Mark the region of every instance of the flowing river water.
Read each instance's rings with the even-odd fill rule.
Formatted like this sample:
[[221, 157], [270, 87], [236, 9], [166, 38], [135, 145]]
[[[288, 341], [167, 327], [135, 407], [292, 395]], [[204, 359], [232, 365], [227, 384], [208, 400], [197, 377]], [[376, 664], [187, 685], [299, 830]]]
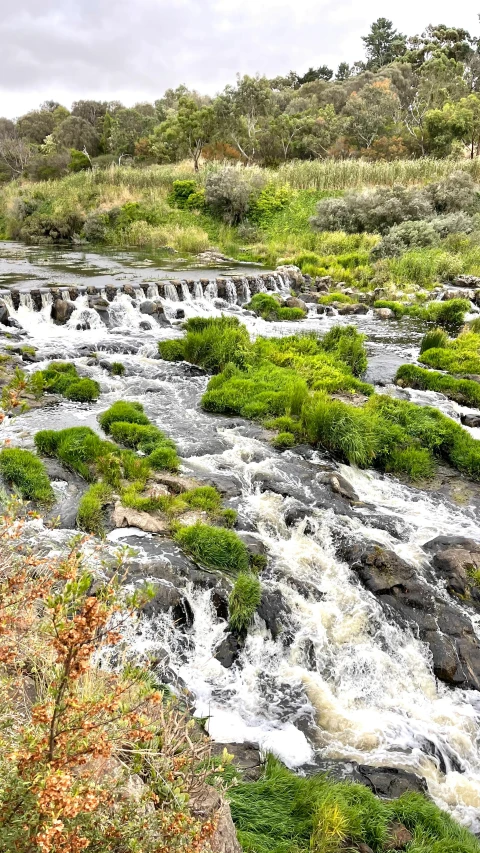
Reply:
[[[275, 753], [291, 768], [299, 769], [328, 759], [404, 769], [425, 777], [433, 800], [474, 831], [480, 832], [480, 693], [451, 687], [434, 678], [430, 652], [409, 627], [401, 627], [336, 555], [337, 537], [366, 540], [389, 548], [417, 569], [430, 584], [424, 544], [438, 535], [460, 535], [480, 540], [478, 508], [473, 504], [458, 505], [436, 493], [405, 486], [394, 478], [345, 466], [336, 467], [361, 500], [348, 514], [338, 504], [317, 501], [318, 485], [331, 461], [319, 452], [275, 451], [261, 428], [251, 422], [208, 415], [198, 405], [209, 378], [185, 365], [171, 364], [157, 358], [157, 341], [181, 335], [177, 298], [162, 298], [168, 322], [161, 325], [140, 313], [137, 300], [120, 291], [108, 305], [108, 327], [82, 294], [75, 302], [75, 310], [67, 324], [59, 327], [50, 320], [51, 303], [47, 297], [39, 311], [27, 297], [41, 265], [17, 251], [13, 280], [3, 279], [3, 286], [17, 284], [24, 294], [13, 314], [27, 334], [19, 340], [37, 347], [37, 362], [27, 369], [43, 368], [52, 357], [73, 361], [81, 374], [97, 380], [102, 388], [98, 403], [88, 405], [65, 402], [4, 420], [0, 436], [17, 446], [32, 447], [36, 430], [86, 424], [99, 431], [97, 415], [118, 399], [142, 402], [149, 418], [175, 440], [186, 473], [233, 483], [227, 504], [239, 510], [239, 527], [265, 545], [269, 562], [261, 584], [283, 608], [284, 631], [272, 633], [258, 614], [238, 662], [227, 669], [214, 655], [228, 628], [212, 599], [212, 589], [180, 574], [175, 582], [189, 602], [193, 618], [179, 630], [172, 613], [162, 612], [145, 619], [129, 640], [136, 650], [163, 657], [173, 678], [191, 692], [197, 716], [207, 717], [212, 738], [225, 743], [252, 742]], [[458, 421], [462, 410], [438, 394], [394, 390], [389, 384], [399, 363], [415, 360], [421, 333], [415, 326], [378, 320], [370, 313], [357, 317], [312, 316], [300, 323], [266, 323], [247, 314], [235, 301], [218, 301], [214, 288], [198, 290], [180, 303], [186, 316], [236, 311], [253, 335], [284, 335], [307, 329], [323, 332], [335, 322], [354, 322], [368, 335], [369, 381], [382, 383], [390, 393], [402, 393], [420, 403], [434, 405]], [[151, 562], [181, 558], [158, 537], [131, 528], [109, 533], [109, 548], [121, 543], [135, 547], [142, 575], [148, 579]], [[54, 550], [72, 534], [72, 530], [48, 530], [38, 520], [31, 523], [31, 538]], [[81, 255], [70, 266], [75, 281], [88, 276], [88, 283], [102, 277], [100, 256], [81, 265]], [[102, 359], [122, 361], [127, 371], [120, 377], [110, 375], [99, 363]], [[114, 274], [142, 280], [148, 275], [138, 264], [132, 275], [132, 260]], [[51, 256], [46, 255], [42, 275], [57, 278]], [[308, 510], [292, 523], [289, 513], [300, 504]], [[53, 484], [61, 499], [68, 485], [59, 480]], [[479, 619], [467, 612], [480, 638]], [[7, 268], [9, 253], [4, 251], [0, 274]], [[449, 596], [437, 580], [437, 594]]]

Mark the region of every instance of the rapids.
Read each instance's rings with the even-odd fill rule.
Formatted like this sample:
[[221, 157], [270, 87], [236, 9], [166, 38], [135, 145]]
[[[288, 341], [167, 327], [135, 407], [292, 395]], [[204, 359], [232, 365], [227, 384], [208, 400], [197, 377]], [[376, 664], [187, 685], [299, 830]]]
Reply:
[[[448, 687], [434, 677], [430, 652], [409, 628], [400, 627], [334, 552], [338, 535], [364, 539], [392, 549], [427, 578], [424, 544], [437, 535], [463, 535], [480, 541], [479, 518], [474, 505], [455, 506], [440, 495], [405, 486], [393, 478], [344, 466], [337, 467], [363, 503], [346, 515], [334, 507], [314, 507], [313, 485], [327, 463], [321, 453], [276, 452], [261, 428], [247, 421], [207, 415], [198, 405], [209, 378], [184, 366], [164, 362], [157, 357], [157, 340], [180, 336], [180, 322], [175, 313], [180, 304], [186, 316], [236, 311], [253, 335], [285, 335], [302, 329], [326, 330], [335, 322], [354, 322], [368, 334], [369, 381], [382, 383], [388, 393], [400, 393], [422, 404], [435, 405], [458, 421], [461, 408], [432, 392], [401, 391], [390, 384], [398, 364], [416, 359], [420, 332], [413, 323], [383, 323], [370, 313], [356, 317], [310, 316], [300, 323], [266, 323], [241, 310], [237, 288], [226, 287], [227, 298], [219, 301], [212, 278], [211, 286], [184, 289], [181, 301], [176, 286], [160, 295], [169, 324], [162, 325], [140, 313], [136, 299], [120, 291], [108, 304], [108, 328], [83, 294], [76, 298], [74, 312], [65, 326], [55, 326], [51, 320], [48, 292], [40, 310], [34, 308], [28, 290], [22, 290], [18, 307], [8, 306], [26, 333], [17, 340], [38, 347], [34, 369], [42, 368], [50, 358], [73, 360], [80, 373], [100, 381], [100, 401], [88, 406], [67, 401], [3, 421], [0, 436], [18, 446], [31, 447], [36, 430], [86, 424], [98, 430], [97, 414], [119, 398], [143, 403], [148, 417], [175, 440], [186, 473], [231, 479], [238, 487], [227, 503], [239, 511], [239, 527], [264, 543], [270, 561], [261, 581], [265, 589], [285, 604], [284, 632], [275, 638], [258, 615], [237, 664], [226, 669], [214, 656], [228, 626], [213, 607], [211, 590], [179, 576], [178, 585], [190, 603], [194, 624], [180, 631], [169, 613], [146, 619], [128, 638], [133, 650], [165, 657], [172, 680], [192, 692], [196, 715], [208, 718], [208, 729], [215, 740], [226, 743], [252, 742], [277, 754], [291, 769], [312, 766], [320, 758], [407, 769], [425, 777], [433, 800], [474, 831], [480, 832], [480, 693]], [[108, 549], [124, 543], [134, 547], [147, 579], [150, 561], [163, 551], [155, 536], [127, 528], [109, 535]], [[73, 532], [46, 529], [39, 520], [29, 523], [30, 538], [55, 551]], [[126, 375], [113, 377], [89, 356], [94, 351], [107, 360], [122, 360]], [[286, 515], [297, 501], [312, 508], [306, 518], [287, 526]], [[61, 497], [66, 484], [57, 480], [53, 485]], [[468, 613], [480, 638], [480, 621]]]

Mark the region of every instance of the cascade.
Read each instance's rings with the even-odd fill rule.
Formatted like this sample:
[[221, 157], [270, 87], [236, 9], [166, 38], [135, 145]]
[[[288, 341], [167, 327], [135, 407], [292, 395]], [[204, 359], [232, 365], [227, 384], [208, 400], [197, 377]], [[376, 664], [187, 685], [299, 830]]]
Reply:
[[151, 300], [158, 300], [159, 298], [159, 294], [158, 285], [155, 283], [148, 285], [147, 292], [147, 298]]
[[230, 277], [225, 280], [225, 288], [227, 300], [229, 304], [236, 304], [237, 300], [237, 291], [234, 283]]
[[28, 292], [20, 292], [20, 306], [30, 311], [34, 312], [34, 306], [31, 294]]
[[248, 303], [251, 299], [251, 294], [249, 284], [247, 278], [243, 278], [241, 282], [241, 286], [240, 290], [239, 299], [240, 304]]
[[42, 309], [50, 309], [53, 303], [53, 298], [51, 292], [47, 291], [49, 292], [45, 292], [41, 293], [41, 297]]
[[212, 300], [218, 298], [218, 291], [216, 279], [208, 283], [205, 288], [205, 297]]
[[179, 300], [178, 293], [176, 288], [174, 284], [170, 282], [165, 282], [164, 287], [165, 298], [173, 302], [178, 302]]
[[15, 312], [11, 293], [9, 292], [4, 292], [1, 297], [5, 303], [9, 313], [13, 315]]
[[203, 299], [204, 297], [202, 286], [200, 282], [196, 280], [194, 283], [194, 299], [197, 300]]
[[180, 283], [182, 294], [182, 299], [187, 302], [191, 301], [191, 294], [190, 292], [186, 281], [182, 280]]

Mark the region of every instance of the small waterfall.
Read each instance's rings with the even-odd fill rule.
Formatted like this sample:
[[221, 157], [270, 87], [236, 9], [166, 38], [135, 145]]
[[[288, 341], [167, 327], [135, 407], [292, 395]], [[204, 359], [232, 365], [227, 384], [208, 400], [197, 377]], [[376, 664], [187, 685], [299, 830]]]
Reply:
[[182, 292], [182, 299], [188, 303], [191, 299], [191, 295], [186, 281], [182, 280], [180, 283], [181, 288]]
[[178, 302], [179, 298], [177, 290], [174, 284], [170, 282], [165, 282], [164, 287], [165, 298], [173, 302]]
[[117, 329], [127, 328], [130, 329], [138, 329], [141, 321], [149, 318], [145, 315], [141, 315], [132, 298], [124, 293], [117, 293], [114, 299], [109, 305], [108, 310], [108, 314], [111, 327]]
[[251, 299], [251, 293], [247, 277], [243, 277], [240, 283], [239, 291], [237, 295], [238, 301], [241, 305], [248, 303]]
[[225, 285], [226, 297], [229, 304], [236, 304], [237, 298], [237, 291], [234, 283], [230, 277], [225, 280]]
[[1, 298], [3, 299], [8, 310], [9, 314], [14, 314], [15, 312], [11, 293], [4, 293]]
[[75, 309], [64, 327], [75, 331], [78, 325], [81, 329], [105, 329], [105, 325], [96, 310], [89, 308], [87, 295], [80, 295], [75, 302]]
[[157, 283], [153, 283], [148, 286], [147, 291], [147, 298], [151, 300], [157, 300], [161, 297], [160, 296]]
[[218, 298], [218, 291], [217, 284], [216, 280], [214, 280], [209, 282], [206, 286], [205, 291], [205, 297], [212, 300]]
[[108, 301], [107, 293], [105, 288], [102, 288], [100, 291], [100, 298], [106, 301]]
[[20, 292], [20, 306], [28, 310], [33, 312], [35, 310], [31, 294], [28, 292]]
[[67, 301], [71, 300], [70, 299], [70, 294], [68, 289], [66, 288], [60, 288], [60, 293], [62, 300]]
[[203, 299], [204, 297], [202, 286], [200, 282], [195, 280], [194, 285], [194, 299], [197, 300]]
[[42, 310], [45, 309], [51, 309], [51, 307], [53, 303], [53, 298], [51, 292], [43, 292], [45, 293], [41, 293]]

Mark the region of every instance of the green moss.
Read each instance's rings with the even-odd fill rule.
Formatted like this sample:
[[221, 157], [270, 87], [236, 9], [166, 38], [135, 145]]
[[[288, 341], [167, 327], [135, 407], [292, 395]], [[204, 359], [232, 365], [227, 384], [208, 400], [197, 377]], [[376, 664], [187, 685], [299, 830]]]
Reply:
[[422, 390], [432, 390], [441, 393], [462, 405], [468, 405], [476, 408], [480, 407], [480, 384], [474, 381], [456, 379], [448, 375], [434, 371], [420, 368], [413, 365], [403, 365], [398, 369], [395, 379], [396, 383], [400, 380], [402, 385]]
[[90, 486], [81, 499], [77, 516], [77, 525], [79, 529], [91, 534], [104, 536], [103, 507], [111, 498], [111, 488], [103, 483], [97, 483]]
[[237, 578], [229, 598], [229, 626], [232, 631], [239, 633], [247, 630], [252, 622], [254, 614], [261, 601], [261, 583], [255, 575], [248, 573], [241, 573]]
[[247, 572], [249, 564], [248, 552], [244, 543], [233, 531], [199, 523], [188, 527], [180, 528], [175, 535], [175, 539], [182, 548], [201, 564], [209, 568], [219, 570], [229, 574], [236, 575], [241, 572]]
[[54, 494], [44, 465], [32, 452], [18, 448], [4, 448], [0, 453], [0, 474], [7, 484], [16, 487], [22, 498], [50, 504], [54, 499]]

